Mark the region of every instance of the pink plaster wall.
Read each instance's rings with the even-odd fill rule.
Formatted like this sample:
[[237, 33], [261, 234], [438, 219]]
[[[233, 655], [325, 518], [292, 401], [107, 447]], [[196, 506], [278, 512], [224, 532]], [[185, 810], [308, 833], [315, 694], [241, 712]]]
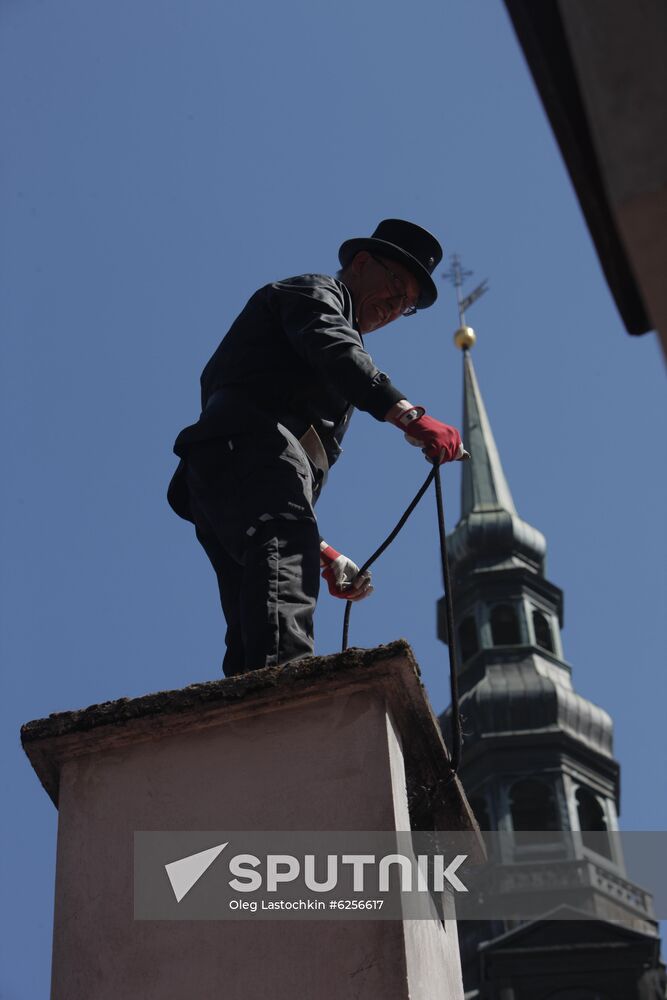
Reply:
[[61, 774], [52, 1000], [212, 1000], [384, 998], [406, 997], [406, 970], [401, 925], [388, 922], [146, 922], [133, 920], [133, 831], [168, 829], [393, 829], [395, 824], [383, 698], [364, 693], [340, 694], [226, 722], [222, 712], [219, 726], [74, 760], [65, 765]]

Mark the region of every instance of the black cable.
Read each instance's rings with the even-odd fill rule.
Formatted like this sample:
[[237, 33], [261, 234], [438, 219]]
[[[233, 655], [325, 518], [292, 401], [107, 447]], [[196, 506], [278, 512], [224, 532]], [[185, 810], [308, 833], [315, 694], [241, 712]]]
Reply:
[[[440, 474], [440, 466], [436, 462], [417, 493], [392, 531], [378, 548], [360, 568], [360, 574], [364, 573], [382, 554], [394, 540], [430, 486], [431, 482], [435, 482], [436, 501], [443, 583], [445, 592], [445, 598], [450, 674], [450, 683], [452, 718], [452, 735], [451, 768], [455, 774], [459, 768], [462, 738], [459, 706], [458, 675], [454, 637], [453, 607], [446, 539], [444, 512]], [[353, 602], [347, 600], [344, 614], [342, 652], [347, 651], [348, 645], [350, 615]]]
[[439, 466], [434, 466], [436, 474], [434, 478], [442, 571], [444, 587], [450, 672], [450, 684], [452, 719], [452, 737], [451, 764], [454, 774], [458, 771], [460, 760], [462, 740], [461, 720], [459, 706], [458, 675], [458, 665], [456, 661], [456, 656], [452, 590], [447, 549], [442, 489]]

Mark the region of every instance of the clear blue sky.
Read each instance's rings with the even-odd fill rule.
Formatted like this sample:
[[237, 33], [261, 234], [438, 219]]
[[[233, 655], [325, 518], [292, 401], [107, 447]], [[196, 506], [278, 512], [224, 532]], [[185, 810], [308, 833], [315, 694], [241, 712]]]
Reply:
[[[37, 1000], [48, 995], [57, 814], [19, 748], [19, 724], [55, 711], [220, 677], [223, 628], [214, 577], [188, 526], [173, 515], [164, 501], [176, 432], [197, 417], [199, 371], [252, 291], [267, 281], [307, 271], [333, 272], [341, 240], [370, 233], [383, 216], [407, 217], [431, 229], [476, 272], [471, 284], [488, 276], [491, 290], [468, 314], [479, 335], [474, 361], [517, 508], [548, 540], [548, 576], [565, 591], [564, 649], [578, 690], [613, 713], [622, 772], [622, 828], [665, 829], [665, 577], [664, 367], [654, 335], [631, 339], [622, 328], [557, 149], [500, 0], [337, 3], [59, 0], [10, 2], [0, 9], [2, 424], [3, 429], [2, 616], [4, 828], [2, 846], [4, 900], [2, 1000]], [[395, 430], [359, 413], [318, 510], [322, 534], [360, 563], [387, 533], [428, 471], [422, 457]], [[368, 647], [404, 635], [416, 651], [436, 711], [447, 703], [446, 649], [435, 640], [435, 601], [441, 595], [433, 504], [429, 497], [375, 571], [376, 594], [353, 612], [351, 641]], [[443, 283], [436, 307], [368, 337], [368, 349], [409, 398], [450, 423], [461, 420], [461, 358], [450, 340], [457, 320], [452, 289]], [[339, 648], [343, 605], [324, 594], [317, 615], [318, 653]], [[458, 470], [444, 475], [449, 530], [458, 518]]]

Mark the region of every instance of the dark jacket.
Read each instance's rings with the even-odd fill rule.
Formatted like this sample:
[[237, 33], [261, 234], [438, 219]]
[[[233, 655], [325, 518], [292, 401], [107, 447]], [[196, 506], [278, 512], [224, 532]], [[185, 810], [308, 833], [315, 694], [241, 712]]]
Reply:
[[[329, 464], [333, 465], [341, 452], [341, 443], [354, 407], [368, 412], [381, 421], [389, 409], [404, 396], [374, 364], [355, 325], [351, 293], [341, 281], [327, 275], [301, 275], [264, 286], [251, 297], [206, 365], [201, 377], [201, 414], [197, 422], [180, 432], [173, 449], [182, 460], [193, 443], [281, 422], [298, 437], [313, 424], [326, 448]], [[182, 461], [169, 488], [168, 500], [179, 515], [189, 518]]]

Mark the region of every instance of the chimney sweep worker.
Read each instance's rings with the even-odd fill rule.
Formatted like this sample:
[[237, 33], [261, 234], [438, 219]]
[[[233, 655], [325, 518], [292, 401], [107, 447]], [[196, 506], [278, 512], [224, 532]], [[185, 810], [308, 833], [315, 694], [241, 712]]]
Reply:
[[357, 601], [371, 594], [370, 573], [360, 577], [357, 565], [320, 538], [313, 506], [338, 455], [354, 407], [398, 428], [433, 461], [447, 462], [464, 456], [459, 431], [431, 417], [412, 403], [374, 364], [364, 346], [363, 337], [397, 319], [433, 305], [438, 294], [431, 275], [443, 256], [439, 242], [422, 227], [398, 219], [382, 220], [371, 237], [349, 239], [340, 246], [338, 277], [310, 273], [267, 284], [251, 297], [205, 367], [201, 377], [202, 412], [197, 423], [182, 430], [173, 448], [181, 460], [169, 486], [168, 501], [177, 514], [194, 524], [197, 537], [214, 567], [227, 626], [223, 672], [228, 676], [285, 662], [314, 653], [313, 619], [321, 573], [332, 596]]

